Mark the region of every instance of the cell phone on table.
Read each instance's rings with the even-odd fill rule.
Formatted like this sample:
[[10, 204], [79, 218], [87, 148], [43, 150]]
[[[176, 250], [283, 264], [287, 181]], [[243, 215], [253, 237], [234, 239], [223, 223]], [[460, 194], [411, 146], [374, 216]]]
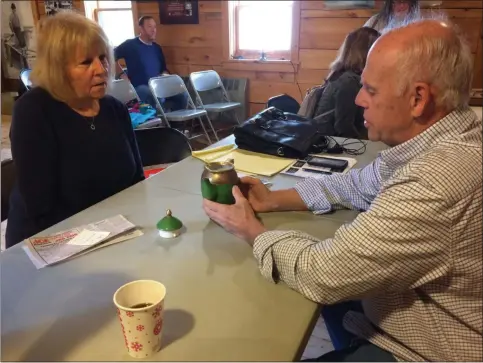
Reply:
[[346, 160], [321, 157], [310, 156], [307, 160], [307, 164], [311, 166], [313, 166], [325, 168], [329, 168], [331, 171], [336, 172], [340, 172], [344, 171], [347, 167], [348, 165], [348, 161]]

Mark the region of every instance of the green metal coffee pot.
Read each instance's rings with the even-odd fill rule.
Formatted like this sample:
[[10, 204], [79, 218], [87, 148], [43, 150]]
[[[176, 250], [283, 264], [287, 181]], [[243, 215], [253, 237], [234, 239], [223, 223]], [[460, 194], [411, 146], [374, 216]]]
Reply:
[[234, 159], [222, 162], [216, 162], [206, 163], [201, 178], [201, 189], [203, 198], [222, 204], [234, 204], [235, 202], [232, 192], [233, 185], [239, 185], [239, 179], [236, 171], [234, 167]]

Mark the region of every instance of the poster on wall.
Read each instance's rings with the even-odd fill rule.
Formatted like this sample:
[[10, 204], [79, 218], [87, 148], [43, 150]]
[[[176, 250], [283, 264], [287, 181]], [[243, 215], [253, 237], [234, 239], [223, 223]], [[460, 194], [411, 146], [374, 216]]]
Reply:
[[199, 17], [198, 0], [164, 0], [162, 1], [158, 1], [159, 5], [160, 23], [168, 25], [175, 24], [199, 24]]
[[324, 7], [328, 9], [352, 9], [363, 8], [361, 9], [368, 8], [374, 8], [375, 4], [374, 0], [339, 0], [332, 0], [330, 1], [325, 1], [324, 3]]
[[44, 1], [45, 10], [45, 14], [48, 16], [52, 16], [61, 11], [70, 10], [74, 9], [73, 8], [73, 0], [54, 1], [50, 0], [45, 0], [47, 1]]
[[11, 79], [19, 79], [20, 71], [25, 68], [31, 68], [36, 59], [36, 45], [34, 19], [30, 1], [9, 1], [1, 0], [2, 9], [1, 36], [2, 40], [1, 57], [1, 64], [5, 77]]

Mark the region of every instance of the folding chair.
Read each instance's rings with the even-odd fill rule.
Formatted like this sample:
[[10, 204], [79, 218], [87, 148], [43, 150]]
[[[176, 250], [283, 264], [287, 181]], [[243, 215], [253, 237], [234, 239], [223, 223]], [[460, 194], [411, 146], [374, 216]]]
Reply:
[[[197, 109], [189, 93], [183, 80], [177, 75], [166, 75], [164, 76], [154, 77], [149, 80], [148, 84], [155, 101], [163, 119], [170, 128], [171, 126], [170, 122], [182, 122], [194, 119], [198, 119], [209, 143], [212, 143], [211, 139], [202, 120], [203, 115], [206, 118], [211, 129], [214, 134], [217, 141], [219, 141], [218, 137], [209, 118], [206, 110], [202, 109]], [[178, 94], [186, 93], [188, 102], [187, 103], [186, 109], [178, 110], [170, 112], [165, 112], [159, 100], [178, 95]]]
[[[230, 111], [242, 107], [242, 104], [238, 102], [231, 102], [221, 79], [216, 71], [210, 70], [206, 71], [195, 72], [190, 74], [190, 81], [196, 96], [196, 106], [204, 109], [208, 112], [217, 113], [221, 114], [226, 111]], [[220, 102], [208, 103], [206, 99], [204, 103], [199, 93], [213, 90], [221, 90], [221, 98]], [[236, 121], [240, 125], [236, 112], [233, 112]]]
[[178, 162], [191, 155], [192, 151], [188, 138], [182, 133], [175, 129], [164, 127], [156, 127], [158, 128], [140, 129], [135, 129], [134, 131], [138, 146], [143, 166], [147, 167], [155, 165], [173, 163]]
[[136, 91], [132, 85], [130, 81], [122, 79], [118, 80], [113, 80], [109, 86], [107, 92], [110, 95], [116, 98], [125, 104], [129, 103], [131, 101], [135, 100], [140, 101]]

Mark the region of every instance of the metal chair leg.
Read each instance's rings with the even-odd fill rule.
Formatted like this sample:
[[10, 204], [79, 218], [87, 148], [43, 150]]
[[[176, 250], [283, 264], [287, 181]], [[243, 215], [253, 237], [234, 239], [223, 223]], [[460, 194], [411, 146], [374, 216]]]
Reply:
[[207, 138], [210, 145], [213, 143], [207, 131], [201, 118], [202, 117], [198, 117], [199, 123], [200, 121], [201, 127], [202, 127]]
[[238, 125], [241, 125], [241, 123], [238, 118], [237, 111], [237, 109], [233, 109], [234, 114], [235, 118], [236, 122], [237, 120]]
[[167, 117], [165, 115], [161, 115], [161, 119], [166, 123], [167, 127], [171, 128], [171, 126], [169, 122]]
[[208, 115], [208, 113], [206, 113], [205, 116], [208, 121], [210, 127], [213, 132], [215, 137], [218, 142], [219, 140], [217, 133], [214, 128], [210, 119]]

